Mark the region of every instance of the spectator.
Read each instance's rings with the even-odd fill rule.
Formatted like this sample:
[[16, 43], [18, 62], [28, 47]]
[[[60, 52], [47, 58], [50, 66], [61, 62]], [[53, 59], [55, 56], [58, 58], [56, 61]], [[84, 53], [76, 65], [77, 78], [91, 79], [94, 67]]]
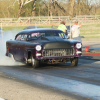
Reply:
[[75, 21], [73, 26], [72, 27], [71, 32], [72, 30], [72, 37], [74, 40], [78, 40], [78, 41], [82, 42], [80, 35], [80, 30], [81, 24], [79, 23], [78, 25], [78, 21]]
[[58, 29], [62, 30], [65, 34], [66, 36], [67, 34], [67, 29], [65, 25], [65, 21], [61, 21], [61, 23], [58, 27], [57, 29]]

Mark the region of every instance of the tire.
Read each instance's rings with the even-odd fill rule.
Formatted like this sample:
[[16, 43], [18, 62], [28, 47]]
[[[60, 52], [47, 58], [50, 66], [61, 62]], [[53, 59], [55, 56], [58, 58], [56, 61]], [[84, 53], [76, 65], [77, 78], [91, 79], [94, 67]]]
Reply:
[[32, 66], [34, 69], [38, 67], [40, 66], [38, 65], [40, 65], [38, 60], [35, 60], [32, 56], [31, 58], [31, 62]]
[[75, 57], [75, 58], [71, 60], [71, 65], [73, 66], [77, 66], [78, 64], [78, 57]]

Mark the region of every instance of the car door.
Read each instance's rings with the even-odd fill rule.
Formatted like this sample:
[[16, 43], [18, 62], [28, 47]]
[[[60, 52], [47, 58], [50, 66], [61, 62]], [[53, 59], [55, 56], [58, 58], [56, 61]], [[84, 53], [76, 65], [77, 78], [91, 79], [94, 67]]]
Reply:
[[15, 59], [18, 61], [24, 62], [25, 60], [24, 54], [25, 52], [25, 47], [26, 39], [27, 35], [23, 34], [21, 34], [17, 36], [16, 41], [17, 42], [16, 47], [16, 52]]

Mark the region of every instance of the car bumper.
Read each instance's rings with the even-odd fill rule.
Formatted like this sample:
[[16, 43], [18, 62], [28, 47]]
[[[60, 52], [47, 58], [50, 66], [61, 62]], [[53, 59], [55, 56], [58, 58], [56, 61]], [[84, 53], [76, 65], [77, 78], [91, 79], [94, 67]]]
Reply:
[[53, 57], [47, 56], [49, 57], [39, 57], [39, 56], [34, 59], [40, 60], [42, 60], [45, 59], [43, 60], [50, 59], [67, 59], [68, 57], [68, 59], [76, 57], [79, 57], [83, 55], [81, 53], [80, 55], [76, 55], [70, 56], [71, 55], [67, 56], [62, 56], [58, 57], [60, 56]]

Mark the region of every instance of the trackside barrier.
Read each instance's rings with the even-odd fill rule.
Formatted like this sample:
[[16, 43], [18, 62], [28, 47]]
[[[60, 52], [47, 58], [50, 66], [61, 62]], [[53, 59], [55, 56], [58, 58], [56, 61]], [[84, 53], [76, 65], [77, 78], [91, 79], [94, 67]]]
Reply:
[[[61, 21], [64, 20], [67, 22], [70, 22], [71, 20], [72, 23], [76, 20], [80, 21], [82, 24], [87, 24], [96, 23], [100, 23], [100, 15], [79, 15], [81, 16], [77, 16], [73, 17], [70, 21], [70, 17], [68, 16], [40, 16], [30, 17], [26, 17], [12, 18], [0, 18], [0, 24], [2, 21], [2, 25], [7, 25], [5, 26], [10, 25], [29, 25], [27, 24], [31, 25], [34, 25], [36, 23], [39, 25], [56, 25], [60, 24]], [[69, 24], [71, 23], [67, 23], [65, 24]]]

